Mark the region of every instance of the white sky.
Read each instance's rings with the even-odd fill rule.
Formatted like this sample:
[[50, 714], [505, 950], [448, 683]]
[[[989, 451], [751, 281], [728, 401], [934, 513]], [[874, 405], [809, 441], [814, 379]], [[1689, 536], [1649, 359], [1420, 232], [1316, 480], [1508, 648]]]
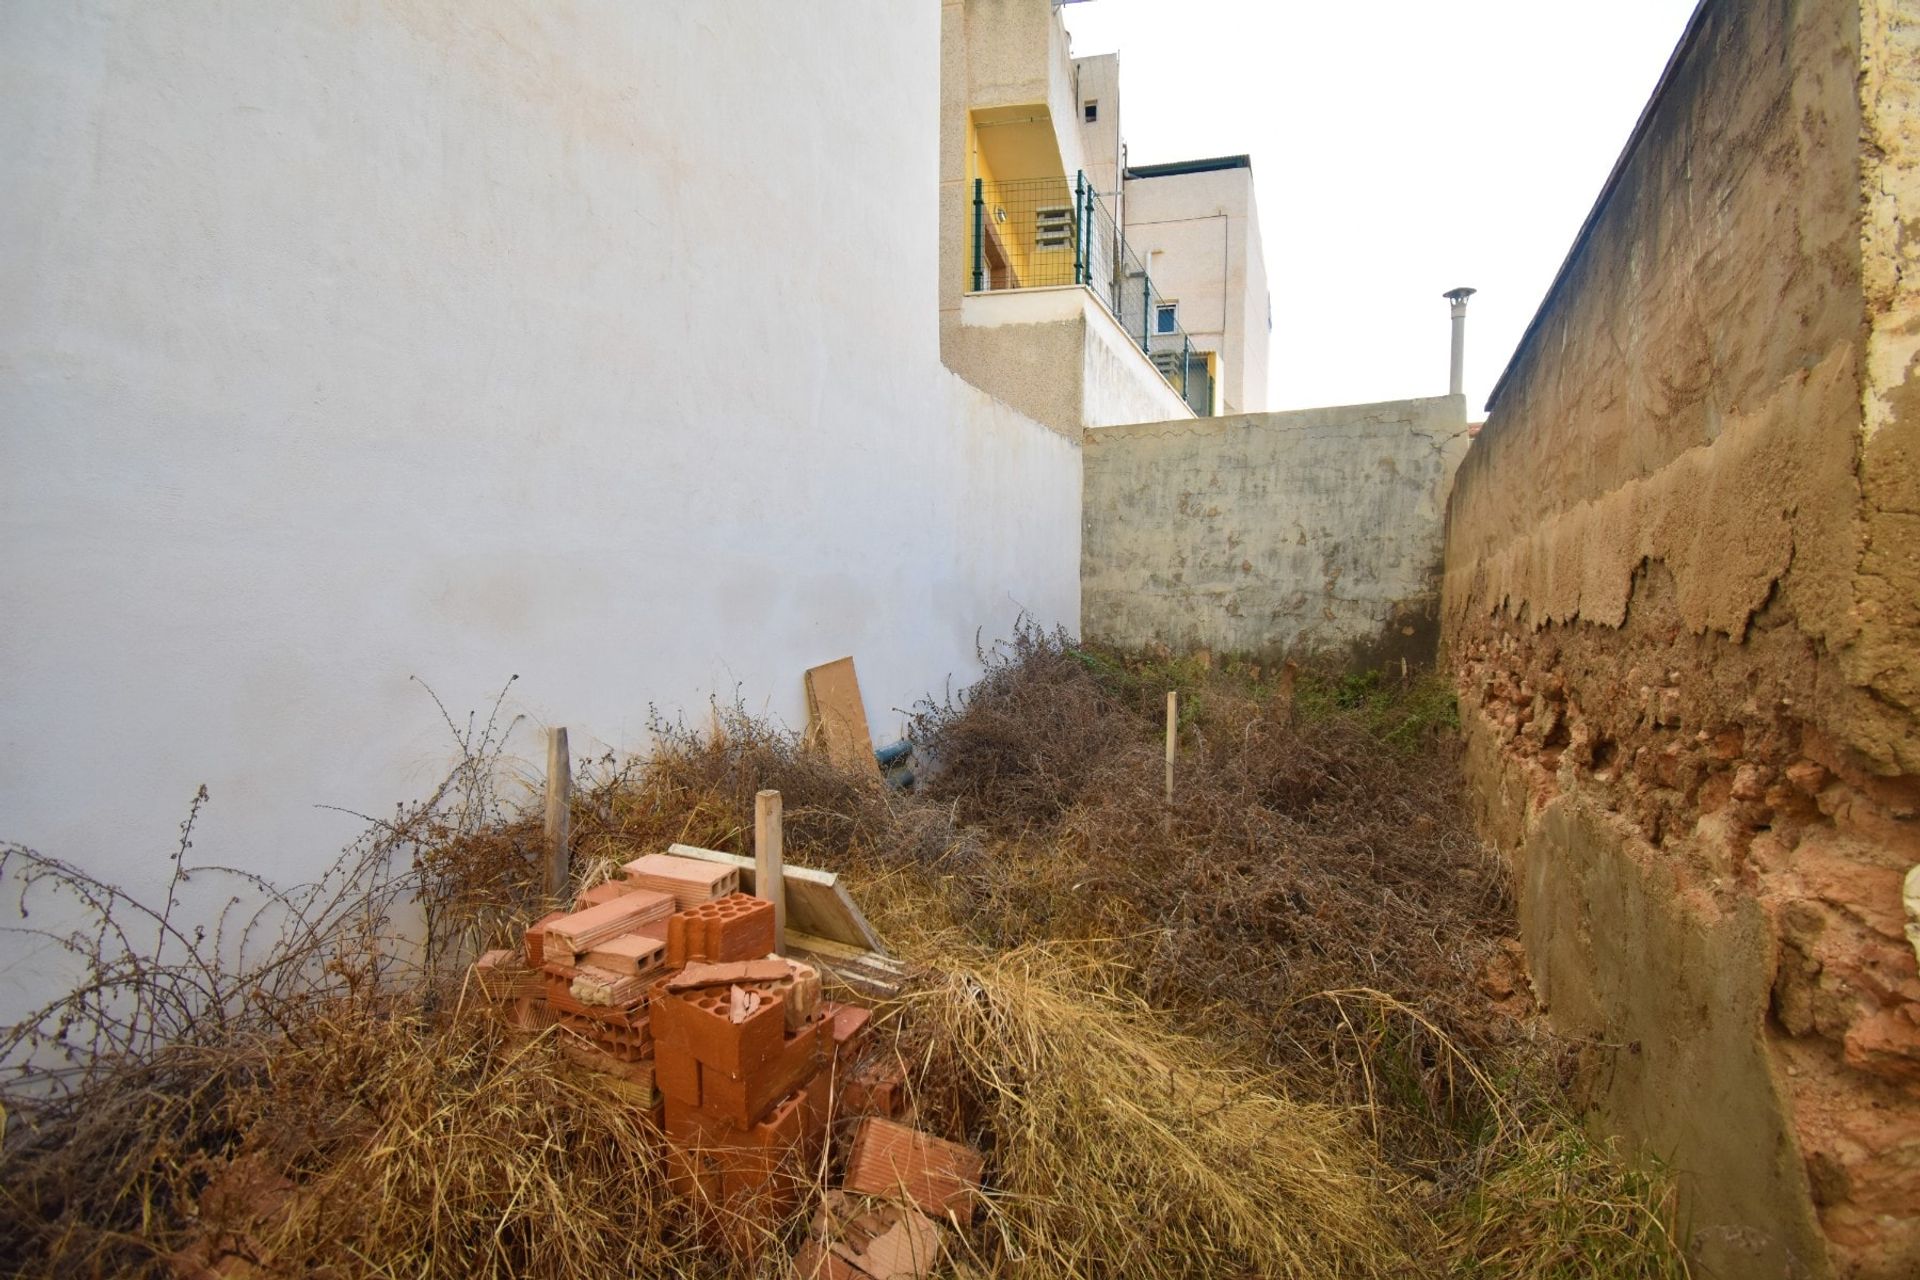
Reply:
[[1448, 358], [1447, 288], [1473, 286], [1467, 329], [1466, 392], [1474, 420], [1568, 249], [1687, 22], [1695, 0], [1369, 0], [1360, 4], [1296, 0], [1092, 0], [1065, 8], [1076, 57], [1119, 50], [1122, 82], [1121, 126], [1133, 164], [1242, 153], [1252, 155], [1274, 316], [1269, 406], [1287, 408], [1445, 394]]

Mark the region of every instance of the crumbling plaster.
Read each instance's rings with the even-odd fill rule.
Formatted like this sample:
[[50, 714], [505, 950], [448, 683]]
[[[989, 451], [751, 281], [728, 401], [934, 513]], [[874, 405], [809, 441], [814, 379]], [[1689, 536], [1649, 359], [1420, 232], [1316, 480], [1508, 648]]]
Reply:
[[1920, 853], [1920, 383], [1910, 379], [1919, 342], [1914, 140], [1920, 42], [1910, 6], [1843, 0], [1747, 5], [1708, 1], [1496, 393], [1487, 425], [1460, 469], [1449, 509], [1443, 611], [1445, 653], [1461, 689], [1471, 783], [1486, 829], [1512, 856], [1533, 978], [1556, 1022], [1596, 1045], [1588, 1081], [1598, 1116], [1683, 1172], [1695, 1255], [1713, 1275], [1907, 1276], [1920, 1266], [1920, 978], [1901, 929], [1900, 878]]

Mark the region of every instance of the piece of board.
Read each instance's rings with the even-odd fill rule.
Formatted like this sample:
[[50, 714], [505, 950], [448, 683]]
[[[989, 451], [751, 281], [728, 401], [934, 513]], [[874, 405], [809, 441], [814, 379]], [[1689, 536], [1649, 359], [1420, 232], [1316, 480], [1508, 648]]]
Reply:
[[[783, 872], [789, 930], [887, 956], [885, 948], [836, 873], [787, 864]], [[754, 894], [756, 870], [754, 858], [675, 843], [668, 851], [675, 856], [698, 859], [740, 870], [739, 891]]]
[[810, 736], [817, 741], [835, 763], [850, 770], [878, 773], [868, 722], [852, 656], [806, 670], [804, 678]]

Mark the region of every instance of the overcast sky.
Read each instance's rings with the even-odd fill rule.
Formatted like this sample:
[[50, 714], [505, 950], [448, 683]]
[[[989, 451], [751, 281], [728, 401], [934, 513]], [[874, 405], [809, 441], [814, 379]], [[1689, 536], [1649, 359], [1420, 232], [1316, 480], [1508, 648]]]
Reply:
[[1253, 161], [1274, 316], [1270, 408], [1292, 408], [1445, 393], [1448, 355], [1446, 288], [1464, 284], [1479, 289], [1469, 308], [1466, 392], [1474, 420], [1598, 192], [1695, 5], [1692, 0], [1378, 0], [1348, 4], [1276, 0], [1088, 0], [1065, 8], [1076, 56], [1119, 50], [1122, 79], [1122, 128], [1133, 164], [1248, 152]]

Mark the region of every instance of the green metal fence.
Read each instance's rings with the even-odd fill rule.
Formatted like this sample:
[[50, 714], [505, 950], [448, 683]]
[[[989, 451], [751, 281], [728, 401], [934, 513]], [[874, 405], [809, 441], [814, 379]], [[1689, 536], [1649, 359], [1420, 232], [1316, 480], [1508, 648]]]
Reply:
[[1072, 182], [1059, 178], [991, 182], [975, 179], [971, 211], [971, 289], [976, 292], [1082, 284], [1091, 289], [1167, 381], [1199, 416], [1211, 414], [1212, 388], [1205, 361], [1178, 322], [1176, 309], [1154, 287], [1148, 270], [1127, 243], [1108, 206], [1081, 173]]

